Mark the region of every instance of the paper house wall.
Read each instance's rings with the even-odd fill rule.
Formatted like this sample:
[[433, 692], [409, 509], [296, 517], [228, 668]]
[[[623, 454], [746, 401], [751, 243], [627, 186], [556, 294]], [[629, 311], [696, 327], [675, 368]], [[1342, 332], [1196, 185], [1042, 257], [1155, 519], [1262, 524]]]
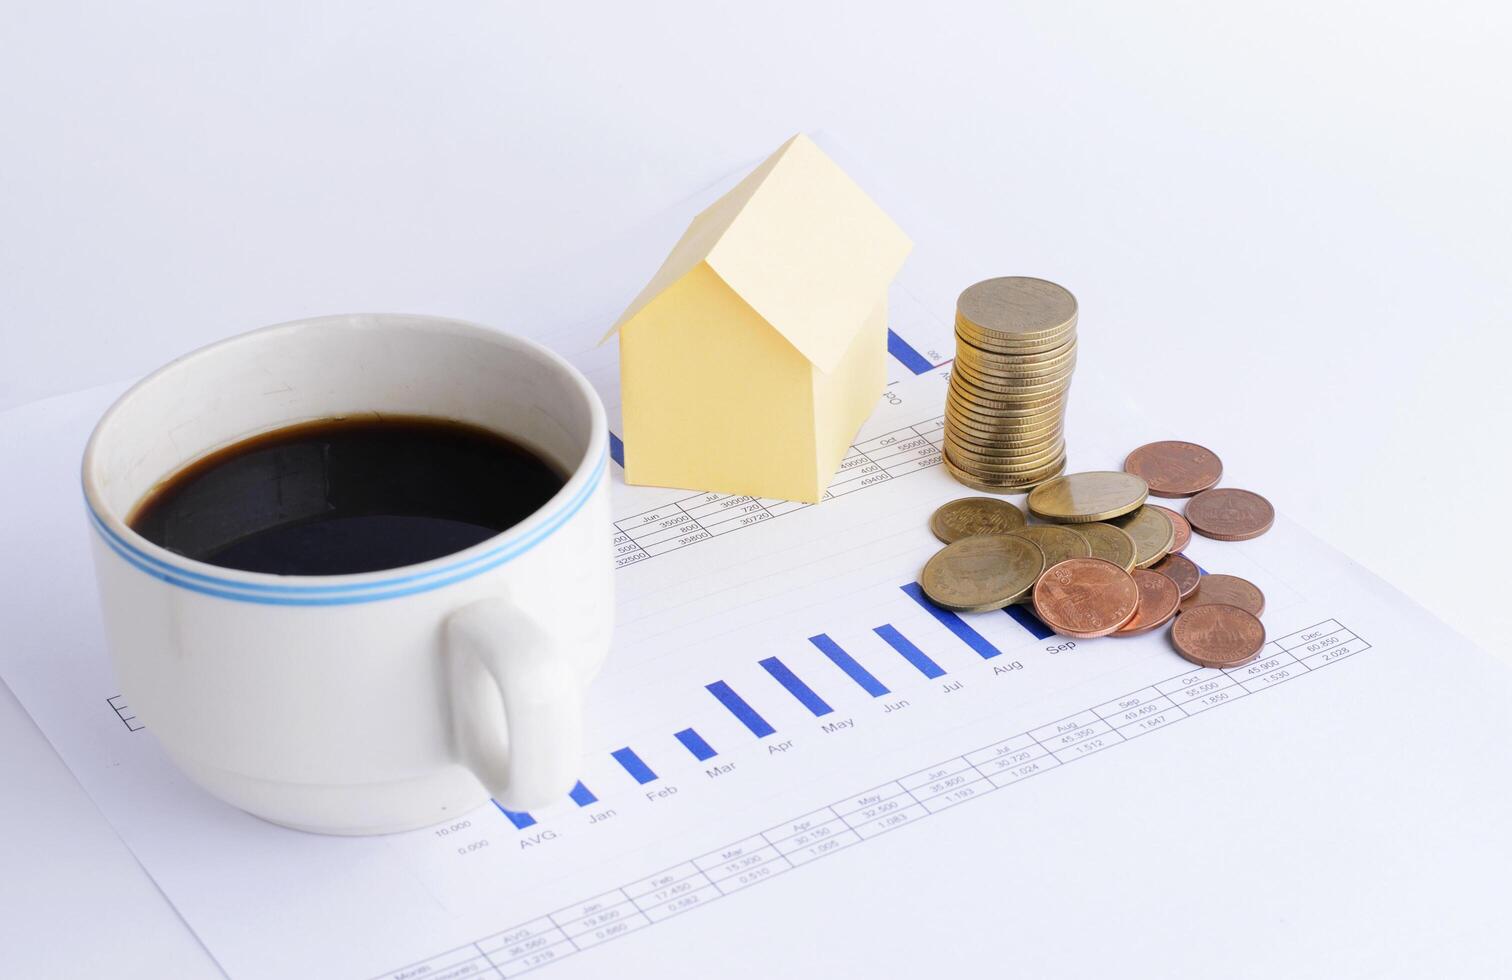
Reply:
[[817, 502], [862, 422], [875, 409], [885, 384], [887, 289], [912, 246], [904, 234], [809, 138], [800, 134], [787, 142], [728, 193], [696, 217], [655, 276], [615, 324], [620, 336], [626, 482]]

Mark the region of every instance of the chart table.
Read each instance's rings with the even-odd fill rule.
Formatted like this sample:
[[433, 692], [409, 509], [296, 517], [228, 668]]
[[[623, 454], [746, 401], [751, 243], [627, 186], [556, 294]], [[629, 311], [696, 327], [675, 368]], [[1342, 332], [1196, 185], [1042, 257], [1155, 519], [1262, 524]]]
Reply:
[[424, 960], [382, 974], [374, 980], [454, 980], [471, 977], [513, 978], [758, 884], [826, 856], [1019, 782], [1269, 689], [1370, 648], [1370, 644], [1333, 619], [1268, 642], [1257, 661], [1235, 669], [1192, 669], [1036, 728], [1014, 734], [834, 802], [648, 876]]
[[[615, 567], [624, 567], [815, 505], [806, 503], [717, 493], [701, 493], [616, 521], [613, 544]], [[821, 498], [820, 503], [939, 465], [945, 423], [943, 415], [854, 444], [844, 455], [833, 480]]]

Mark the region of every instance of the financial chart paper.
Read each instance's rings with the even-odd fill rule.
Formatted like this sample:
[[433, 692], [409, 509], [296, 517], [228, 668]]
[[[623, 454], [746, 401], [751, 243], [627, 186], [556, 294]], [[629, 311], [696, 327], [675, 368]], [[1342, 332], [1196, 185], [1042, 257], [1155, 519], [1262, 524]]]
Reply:
[[[69, 485], [83, 438], [114, 390], [56, 399], [5, 416], [3, 434], [18, 466], [38, 482], [8, 489], [10, 512], [34, 514], [16, 545], [36, 563], [6, 573], [4, 676], [165, 894], [231, 977], [403, 978], [631, 976], [909, 975], [951, 969], [1026, 975], [1346, 976], [1499, 955], [1490, 938], [1508, 895], [1508, 671], [1283, 517], [1264, 538], [1233, 544], [1196, 539], [1186, 553], [1205, 569], [1244, 575], [1265, 590], [1268, 643], [1258, 662], [1232, 671], [1199, 670], [1173, 653], [1165, 634], [1075, 642], [1054, 636], [1026, 609], [960, 616], [932, 607], [918, 592], [918, 570], [938, 546], [925, 526], [933, 507], [964, 493], [939, 466], [940, 412], [949, 366], [922, 363], [938, 342], [897, 333], [919, 360], [895, 357], [894, 380], [821, 503], [810, 505], [625, 486], [614, 469], [618, 621], [614, 654], [590, 693], [582, 780], [558, 805], [526, 814], [486, 805], [435, 828], [366, 840], [312, 836], [269, 825], [207, 797], [175, 771], [116, 688], [102, 646], [78, 501], [41, 488]], [[1075, 468], [1113, 468], [1147, 432], [1116, 414], [1074, 441]], [[581, 361], [612, 404], [612, 350], [594, 350]]]

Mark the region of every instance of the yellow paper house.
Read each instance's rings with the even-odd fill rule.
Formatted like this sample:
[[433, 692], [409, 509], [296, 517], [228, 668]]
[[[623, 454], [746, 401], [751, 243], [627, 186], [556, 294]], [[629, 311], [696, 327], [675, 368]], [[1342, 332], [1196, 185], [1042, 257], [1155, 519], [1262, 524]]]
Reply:
[[800, 134], [787, 142], [728, 193], [695, 218], [662, 266], [609, 333], [620, 332], [626, 482], [807, 501], [818, 501], [861, 424], [877, 405], [885, 383], [888, 287], [912, 246], [906, 236], [812, 140]]

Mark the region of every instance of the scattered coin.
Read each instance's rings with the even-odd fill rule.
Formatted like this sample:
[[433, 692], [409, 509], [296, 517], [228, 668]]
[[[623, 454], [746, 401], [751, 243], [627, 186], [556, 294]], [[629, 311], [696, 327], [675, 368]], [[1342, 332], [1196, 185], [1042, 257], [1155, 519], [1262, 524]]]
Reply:
[[1188, 497], [1215, 486], [1222, 475], [1222, 464], [1218, 457], [1206, 448], [1193, 443], [1178, 441], [1162, 441], [1144, 445], [1131, 452], [1124, 462], [1124, 471], [1140, 476], [1147, 482], [1150, 495], [1161, 497]]
[[927, 562], [921, 574], [921, 585], [928, 598], [937, 605], [957, 611], [982, 612], [1002, 608], [1016, 601], [1031, 590], [1045, 568], [1045, 555], [1032, 540], [1012, 534], [969, 536], [947, 545]]
[[1010, 532], [1015, 535], [1027, 538], [1039, 546], [1045, 557], [1045, 569], [1050, 568], [1062, 561], [1077, 557], [1092, 557], [1094, 553], [1091, 545], [1087, 539], [1077, 534], [1069, 528], [1055, 525], [1030, 525]]
[[1091, 556], [1110, 561], [1131, 572], [1135, 567], [1137, 556], [1137, 545], [1127, 532], [1111, 524], [1100, 522], [1057, 526], [1071, 531], [1086, 539], [1091, 548]]
[[1249, 580], [1233, 575], [1217, 573], [1201, 576], [1195, 593], [1183, 601], [1183, 610], [1209, 604], [1220, 604], [1236, 606], [1258, 617], [1263, 614], [1265, 603], [1263, 592]]
[[1170, 520], [1175, 532], [1175, 538], [1169, 550], [1173, 553], [1182, 552], [1190, 543], [1192, 531], [1190, 524], [1181, 514], [1167, 507], [1161, 505], [1145, 503], [1146, 508], [1153, 507], [1161, 512]]
[[1179, 589], [1180, 598], [1184, 600], [1196, 592], [1199, 587], [1199, 580], [1203, 577], [1195, 563], [1181, 554], [1173, 553], [1151, 566], [1149, 570], [1165, 575], [1173, 580]]
[[930, 529], [939, 540], [947, 544], [974, 535], [1006, 533], [1025, 526], [1025, 515], [1019, 508], [1004, 500], [988, 497], [968, 497], [951, 501], [936, 509], [930, 520]]
[[1179, 591], [1175, 582], [1166, 576], [1147, 569], [1137, 569], [1131, 573], [1138, 589], [1139, 599], [1134, 617], [1116, 631], [1115, 636], [1134, 636], [1152, 631], [1164, 625], [1176, 616], [1180, 603]]
[[1200, 666], [1220, 669], [1241, 666], [1255, 659], [1265, 644], [1265, 630], [1259, 619], [1245, 610], [1229, 605], [1211, 604], [1184, 611], [1178, 617], [1172, 631], [1173, 642], [1180, 656]]
[[1135, 510], [1144, 503], [1148, 492], [1143, 480], [1130, 474], [1114, 471], [1096, 471], [1063, 475], [1037, 486], [1030, 494], [1027, 503], [1030, 513], [1045, 520], [1067, 523], [1106, 521]]
[[1131, 575], [1111, 562], [1095, 558], [1072, 558], [1053, 566], [1042, 575], [1033, 590], [1034, 607], [1040, 618], [1059, 634], [1075, 638], [1093, 638], [1108, 635], [1121, 627], [1135, 615], [1139, 600], [1139, 589]]
[[1160, 509], [1145, 506], [1128, 514], [1111, 519], [1109, 523], [1126, 531], [1135, 542], [1137, 550], [1136, 567], [1147, 568], [1164, 558], [1171, 551], [1175, 538], [1175, 527]]
[[1268, 531], [1274, 522], [1275, 512], [1271, 504], [1263, 497], [1250, 491], [1232, 488], [1217, 488], [1203, 491], [1192, 498], [1185, 506], [1185, 516], [1195, 531], [1207, 537], [1225, 541], [1241, 541], [1255, 538]]
[[[930, 519], [931, 530], [947, 546], [928, 561], [922, 576], [924, 590], [937, 605], [975, 613], [1030, 600], [1041, 619], [1059, 634], [1077, 638], [1142, 635], [1175, 620], [1171, 638], [1181, 656], [1203, 667], [1226, 668], [1251, 662], [1264, 646], [1264, 594], [1253, 583], [1234, 575], [1204, 573], [1182, 553], [1194, 532], [1219, 540], [1247, 540], [1263, 534], [1274, 523], [1274, 509], [1265, 498], [1246, 490], [1214, 487], [1222, 474], [1221, 460], [1207, 448], [1178, 440], [1145, 444], [1127, 456], [1123, 470], [1065, 474], [1064, 395], [1075, 363], [1075, 299], [1052, 315], [1037, 305], [1060, 288], [1036, 279], [1020, 307], [1007, 280], [991, 280], [963, 293], [957, 316], [958, 351], [947, 400], [942, 451], [944, 467], [961, 483], [992, 493], [1028, 493], [1027, 512], [1049, 523], [1028, 525], [1020, 508], [992, 497], [963, 498], [941, 506]], [[1150, 496], [1189, 497], [1184, 514], [1148, 501]]]

